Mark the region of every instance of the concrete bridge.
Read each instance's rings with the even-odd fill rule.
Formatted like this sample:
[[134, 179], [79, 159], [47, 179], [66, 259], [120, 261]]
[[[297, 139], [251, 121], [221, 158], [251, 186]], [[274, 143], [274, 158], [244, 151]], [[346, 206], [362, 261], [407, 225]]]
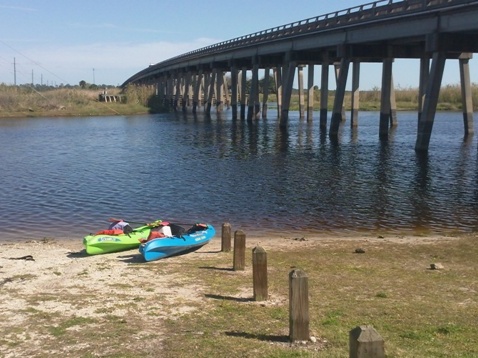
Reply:
[[[278, 117], [281, 126], [287, 127], [292, 90], [296, 73], [298, 77], [300, 112], [302, 118], [307, 111], [307, 120], [313, 121], [313, 82], [315, 65], [321, 66], [320, 128], [327, 131], [329, 66], [334, 66], [336, 77], [336, 89], [328, 134], [332, 140], [337, 139], [340, 127], [344, 123], [343, 106], [349, 70], [352, 66], [352, 101], [351, 126], [358, 126], [360, 63], [377, 62], [382, 64], [381, 102], [379, 132], [380, 140], [387, 140], [390, 127], [397, 125], [393, 80], [393, 63], [396, 58], [418, 59], [420, 67], [418, 121], [416, 151], [428, 151], [441, 82], [446, 60], [457, 60], [459, 65], [463, 105], [464, 131], [466, 136], [473, 134], [473, 117], [469, 63], [473, 53], [478, 51], [478, 0], [381, 0], [246, 35], [189, 52], [150, 66], [129, 78], [123, 85], [156, 85], [157, 94], [176, 109], [180, 107], [185, 111], [189, 106], [194, 113], [202, 103], [207, 114], [214, 102], [217, 111], [221, 111], [225, 102], [232, 107], [233, 118], [245, 119], [247, 105], [247, 120], [267, 116], [267, 108], [269, 81], [274, 81], [277, 98]], [[264, 81], [261, 104], [259, 89], [259, 70], [264, 72]], [[308, 74], [307, 87], [304, 92], [303, 70], [306, 65]], [[247, 73], [252, 77], [250, 88], [246, 88]], [[230, 77], [230, 89], [226, 84], [226, 75]]]

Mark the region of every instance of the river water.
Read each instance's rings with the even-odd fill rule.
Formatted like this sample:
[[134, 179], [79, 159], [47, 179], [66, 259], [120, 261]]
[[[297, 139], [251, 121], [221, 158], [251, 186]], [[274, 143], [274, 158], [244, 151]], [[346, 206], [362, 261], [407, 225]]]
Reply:
[[120, 217], [130, 221], [144, 222], [157, 219], [188, 223], [206, 221], [217, 227], [219, 236], [222, 223], [230, 222], [234, 231], [239, 229], [256, 234], [301, 235], [341, 232], [352, 233], [438, 233], [475, 231], [478, 226], [478, 164], [476, 135], [464, 140], [462, 113], [437, 113], [428, 154], [420, 156], [414, 151], [418, 115], [414, 112], [398, 112], [398, 124], [387, 142], [381, 142], [378, 136], [379, 112], [360, 112], [358, 129], [351, 131], [348, 121], [343, 125], [338, 145], [319, 130], [317, 112], [313, 124], [299, 119], [298, 112], [291, 112], [287, 131], [280, 130], [274, 111], [269, 112], [270, 119], [256, 121], [252, 124], [239, 120], [232, 120], [230, 110], [218, 115], [172, 114], [104, 117], [0, 119], [0, 220], [1, 228], [0, 241], [50, 238], [65, 239], [81, 239], [84, 235], [107, 227], [109, 217]]

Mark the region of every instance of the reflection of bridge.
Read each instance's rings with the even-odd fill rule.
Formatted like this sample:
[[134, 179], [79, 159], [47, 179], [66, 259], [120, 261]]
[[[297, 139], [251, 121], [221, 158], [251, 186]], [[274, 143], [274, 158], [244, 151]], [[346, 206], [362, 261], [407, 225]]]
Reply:
[[[217, 111], [221, 111], [224, 102], [231, 103], [233, 118], [237, 118], [239, 105], [241, 118], [245, 118], [247, 105], [247, 120], [260, 117], [259, 69], [264, 71], [262, 115], [266, 116], [269, 84], [271, 69], [277, 93], [278, 116], [282, 127], [287, 125], [290, 102], [295, 73], [298, 73], [300, 112], [302, 118], [306, 102], [308, 120], [312, 120], [314, 65], [321, 65], [320, 125], [325, 130], [327, 126], [327, 109], [329, 66], [334, 64], [337, 84], [329, 132], [330, 139], [337, 138], [343, 119], [342, 111], [349, 68], [352, 62], [352, 102], [351, 125], [356, 127], [359, 104], [359, 71], [361, 62], [382, 62], [382, 80], [379, 137], [387, 140], [390, 127], [396, 125], [392, 67], [395, 58], [420, 59], [420, 64], [418, 132], [416, 143], [416, 151], [428, 150], [441, 81], [446, 59], [458, 59], [460, 68], [465, 135], [473, 134], [473, 116], [470, 79], [468, 62], [478, 47], [478, 1], [466, 0], [381, 0], [375, 2], [273, 28], [201, 48], [150, 66], [129, 78], [123, 85], [136, 84], [157, 86], [158, 93], [163, 99], [177, 108], [180, 98], [183, 111], [191, 104], [194, 113], [202, 98], [206, 112], [210, 113], [212, 101], [216, 99]], [[308, 83], [304, 97], [303, 84], [303, 67], [308, 65]], [[250, 89], [246, 88], [247, 71], [252, 73]], [[230, 92], [226, 85], [226, 73], [230, 73]]]

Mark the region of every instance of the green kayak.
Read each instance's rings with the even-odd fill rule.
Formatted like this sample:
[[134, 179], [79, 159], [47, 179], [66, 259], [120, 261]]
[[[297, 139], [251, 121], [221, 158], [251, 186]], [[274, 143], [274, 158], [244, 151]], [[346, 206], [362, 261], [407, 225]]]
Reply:
[[156, 226], [151, 224], [138, 227], [127, 233], [108, 233], [112, 230], [105, 230], [102, 232], [88, 235], [83, 238], [83, 243], [85, 247], [87, 254], [92, 255], [102, 254], [122, 251], [134, 249], [138, 248], [142, 241], [147, 240], [151, 230]]

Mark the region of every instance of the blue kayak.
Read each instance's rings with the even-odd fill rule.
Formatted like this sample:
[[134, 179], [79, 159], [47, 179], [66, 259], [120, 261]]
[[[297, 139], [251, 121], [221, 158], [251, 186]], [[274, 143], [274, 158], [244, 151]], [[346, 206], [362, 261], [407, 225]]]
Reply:
[[195, 224], [188, 230], [181, 233], [177, 233], [173, 236], [168, 237], [156, 238], [143, 243], [139, 246], [139, 250], [146, 262], [147, 261], [152, 261], [161, 259], [172, 256], [179, 255], [194, 251], [207, 244], [212, 239], [215, 234], [215, 230], [213, 226], [209, 224]]

